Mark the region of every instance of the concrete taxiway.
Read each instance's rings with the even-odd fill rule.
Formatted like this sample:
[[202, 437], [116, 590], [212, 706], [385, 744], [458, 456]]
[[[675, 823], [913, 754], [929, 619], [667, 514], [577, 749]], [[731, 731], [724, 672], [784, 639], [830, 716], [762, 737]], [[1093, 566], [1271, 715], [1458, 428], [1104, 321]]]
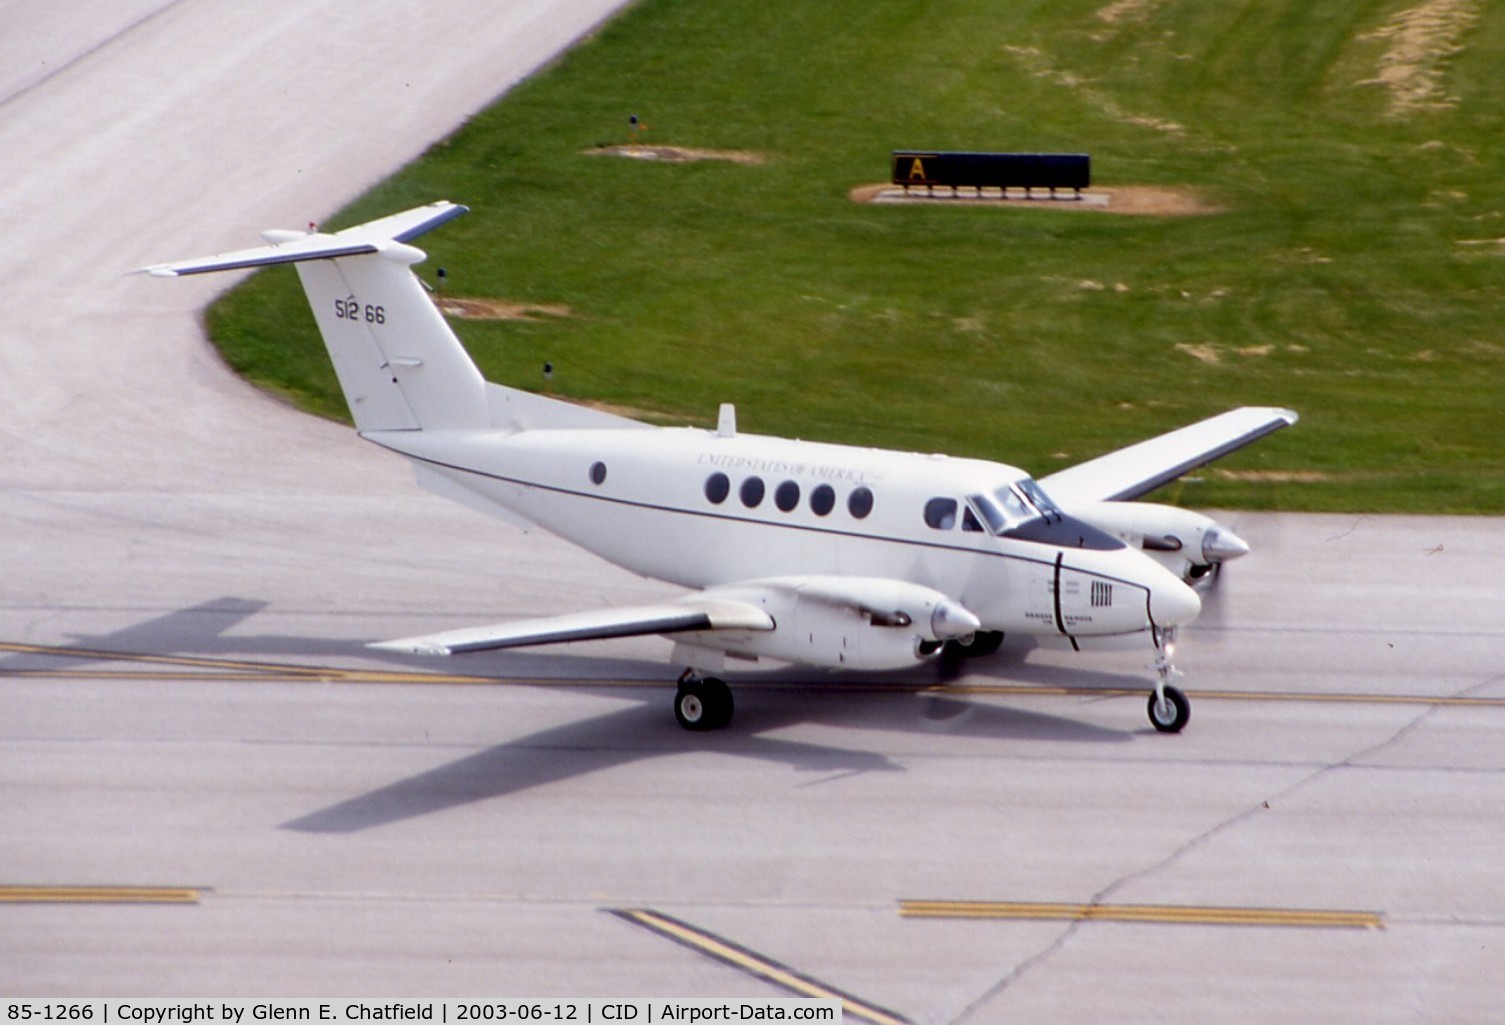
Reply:
[[732, 729], [699, 737], [674, 726], [664, 642], [648, 639], [433, 662], [373, 657], [364, 640], [670, 594], [537, 533], [528, 535], [418, 493], [400, 462], [248, 389], [219, 365], [194, 321], [213, 284], [121, 277], [130, 267], [252, 241], [260, 228], [323, 217], [610, 12], [611, 4], [272, 2], [247, 9], [185, 0], [91, 5], [83, 12], [0, 2], [0, 138], [0, 208], [8, 213], [0, 339], [0, 996], [725, 996], [836, 992], [863, 1021], [1385, 1021], [1489, 1019], [1503, 995], [1496, 968], [1505, 942], [1504, 603], [1505, 525], [1494, 519], [1228, 515], [1256, 552], [1231, 568], [1181, 648], [1193, 719], [1182, 736], [1156, 736], [1144, 720], [1145, 658], [1011, 651], [945, 680], [931, 673], [857, 681], [789, 670], [744, 681]]

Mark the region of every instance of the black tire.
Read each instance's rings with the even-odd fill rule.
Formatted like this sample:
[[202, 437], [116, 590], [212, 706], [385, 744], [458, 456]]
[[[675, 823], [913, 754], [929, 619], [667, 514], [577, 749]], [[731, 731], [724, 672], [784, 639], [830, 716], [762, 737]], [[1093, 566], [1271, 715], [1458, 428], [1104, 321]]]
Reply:
[[1163, 718], [1158, 714], [1156, 695], [1152, 692], [1149, 698], [1147, 709], [1150, 721], [1156, 730], [1163, 733], [1179, 733], [1189, 720], [1190, 710], [1189, 700], [1179, 689], [1172, 686], [1165, 686], [1164, 693], [1170, 714], [1168, 718]]
[[729, 686], [722, 680], [713, 677], [704, 679], [705, 694], [712, 713], [713, 728], [722, 728], [729, 724], [734, 714], [734, 699]]
[[674, 706], [676, 719], [683, 729], [700, 732], [714, 730], [725, 726], [731, 719], [734, 707], [731, 691], [723, 681], [713, 678], [683, 682], [678, 687]]

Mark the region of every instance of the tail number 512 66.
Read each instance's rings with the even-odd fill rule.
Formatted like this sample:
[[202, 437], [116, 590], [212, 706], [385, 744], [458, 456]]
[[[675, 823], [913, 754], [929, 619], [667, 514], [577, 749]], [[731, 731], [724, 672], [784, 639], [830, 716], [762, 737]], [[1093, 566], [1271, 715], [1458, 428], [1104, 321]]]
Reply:
[[385, 324], [386, 319], [384, 306], [369, 304], [362, 305], [354, 296], [350, 297], [333, 301], [337, 319], [356, 321], [364, 320], [368, 324]]

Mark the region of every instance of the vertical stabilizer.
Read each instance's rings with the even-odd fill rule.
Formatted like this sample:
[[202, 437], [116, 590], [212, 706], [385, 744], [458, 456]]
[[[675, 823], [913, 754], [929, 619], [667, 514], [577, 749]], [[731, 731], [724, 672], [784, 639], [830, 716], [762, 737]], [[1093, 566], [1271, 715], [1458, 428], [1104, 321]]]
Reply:
[[266, 237], [283, 240], [255, 249], [144, 268], [155, 276], [177, 276], [294, 262], [358, 431], [481, 429], [491, 425], [485, 384], [476, 367], [410, 268], [426, 257], [408, 241], [466, 211], [453, 203], [436, 203], [331, 234], [272, 232]]

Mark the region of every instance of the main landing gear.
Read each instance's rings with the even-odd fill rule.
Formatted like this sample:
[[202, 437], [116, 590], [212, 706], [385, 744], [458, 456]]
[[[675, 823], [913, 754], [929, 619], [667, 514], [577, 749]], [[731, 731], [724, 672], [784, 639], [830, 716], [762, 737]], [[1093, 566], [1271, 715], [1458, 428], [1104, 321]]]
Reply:
[[713, 677], [700, 677], [691, 670], [687, 670], [679, 679], [674, 708], [676, 719], [683, 728], [694, 731], [707, 731], [722, 728], [730, 722], [735, 708], [731, 690], [723, 680]]
[[1170, 679], [1179, 674], [1172, 664], [1175, 636], [1174, 631], [1166, 631], [1157, 647], [1156, 669], [1158, 681], [1148, 700], [1148, 717], [1155, 730], [1165, 733], [1179, 733], [1189, 720], [1190, 711], [1189, 700], [1183, 692], [1169, 683]]

